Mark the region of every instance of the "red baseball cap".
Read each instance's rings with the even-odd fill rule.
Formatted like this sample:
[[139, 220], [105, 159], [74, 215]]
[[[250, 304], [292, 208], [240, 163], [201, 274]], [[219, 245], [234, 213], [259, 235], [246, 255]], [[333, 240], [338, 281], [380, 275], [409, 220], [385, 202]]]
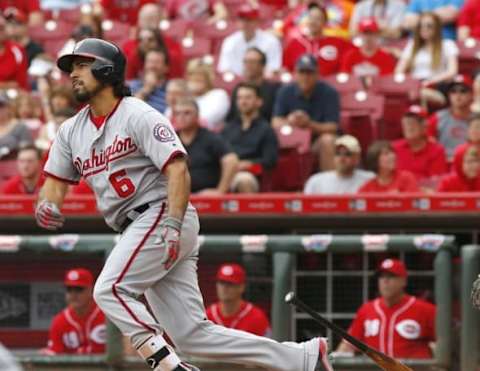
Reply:
[[458, 84], [458, 85], [462, 85], [470, 89], [470, 91], [473, 87], [473, 81], [471, 77], [467, 75], [461, 74], [459, 74], [454, 77], [449, 85], [449, 89]]
[[241, 284], [245, 283], [246, 275], [245, 271], [240, 265], [231, 263], [221, 265], [217, 273], [216, 277], [217, 281], [221, 281], [228, 282], [234, 284]]
[[70, 270], [66, 273], [64, 282], [65, 286], [85, 287], [89, 287], [93, 286], [94, 281], [92, 273], [86, 269], [82, 268], [76, 268]]
[[400, 260], [396, 259], [385, 259], [380, 265], [377, 270], [377, 273], [381, 273], [385, 272], [393, 274], [393, 275], [406, 278], [408, 274], [404, 263]]
[[28, 20], [26, 14], [17, 8], [15, 7], [8, 7], [4, 10], [3, 14], [4, 18], [8, 21], [13, 21], [19, 23], [26, 23]]
[[359, 32], [364, 33], [378, 33], [380, 30], [376, 21], [375, 18], [371, 17], [364, 17], [366, 18], [362, 18], [358, 26], [359, 30]]
[[244, 4], [238, 9], [237, 13], [237, 17], [252, 20], [258, 20], [260, 15], [258, 7], [254, 7], [248, 4]]
[[405, 115], [412, 115], [425, 119], [429, 118], [428, 117], [428, 112], [419, 105], [411, 105], [407, 110], [405, 113]]

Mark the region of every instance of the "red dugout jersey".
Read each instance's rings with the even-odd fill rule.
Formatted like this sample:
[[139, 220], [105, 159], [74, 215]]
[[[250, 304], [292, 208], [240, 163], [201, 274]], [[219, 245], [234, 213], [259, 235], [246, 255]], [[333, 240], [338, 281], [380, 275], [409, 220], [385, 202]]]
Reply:
[[405, 295], [400, 302], [392, 307], [387, 307], [383, 299], [378, 298], [363, 305], [359, 310], [350, 328], [349, 333], [370, 346], [392, 357], [405, 358], [413, 358], [420, 359], [433, 357], [428, 343], [435, 340], [435, 305], [409, 295]]
[[55, 316], [53, 320], [50, 328], [48, 346], [45, 353], [50, 354], [96, 354], [105, 352], [106, 333], [105, 317], [95, 303], [88, 314], [83, 317], [79, 317], [71, 308], [67, 308]]
[[207, 318], [217, 324], [225, 327], [245, 331], [260, 336], [264, 336], [271, 337], [271, 330], [269, 321], [263, 311], [251, 303], [243, 301], [238, 312], [232, 316], [226, 317], [221, 314], [219, 302], [210, 306], [207, 310]]

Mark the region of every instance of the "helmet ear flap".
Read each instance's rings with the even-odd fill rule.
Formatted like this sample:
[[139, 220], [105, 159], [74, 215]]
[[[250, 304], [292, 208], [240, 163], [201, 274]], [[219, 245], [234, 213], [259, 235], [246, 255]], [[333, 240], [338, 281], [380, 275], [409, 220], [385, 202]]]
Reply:
[[100, 81], [104, 83], [109, 83], [113, 82], [115, 76], [114, 73], [114, 66], [112, 65], [102, 65], [91, 69], [95, 78]]

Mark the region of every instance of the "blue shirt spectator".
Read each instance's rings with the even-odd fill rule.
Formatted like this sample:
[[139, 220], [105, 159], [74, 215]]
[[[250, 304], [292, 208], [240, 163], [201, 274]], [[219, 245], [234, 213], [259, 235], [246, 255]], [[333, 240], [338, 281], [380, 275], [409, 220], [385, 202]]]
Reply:
[[133, 94], [138, 98], [143, 100], [160, 112], [164, 113], [167, 105], [166, 100], [166, 88], [167, 82], [166, 78], [168, 71], [168, 56], [164, 50], [149, 50], [145, 57], [144, 74], [142, 79], [134, 80], [130, 81], [129, 84]]
[[452, 39], [456, 39], [456, 22], [459, 12], [463, 5], [464, 0], [411, 0], [407, 8], [407, 12], [406, 25], [408, 29], [413, 29], [418, 21], [419, 15], [424, 12], [433, 12], [439, 16], [443, 25], [442, 33], [444, 38]]

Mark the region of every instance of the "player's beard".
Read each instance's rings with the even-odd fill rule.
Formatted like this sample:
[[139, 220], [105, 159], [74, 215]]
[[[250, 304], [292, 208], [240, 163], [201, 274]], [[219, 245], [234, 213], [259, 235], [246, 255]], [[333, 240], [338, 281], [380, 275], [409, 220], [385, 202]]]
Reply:
[[74, 88], [73, 92], [75, 99], [80, 103], [85, 103], [89, 101], [94, 97], [102, 90], [105, 88], [106, 84], [99, 82], [97, 86], [92, 90], [90, 90], [90, 91], [86, 89], [82, 91], [76, 91]]

